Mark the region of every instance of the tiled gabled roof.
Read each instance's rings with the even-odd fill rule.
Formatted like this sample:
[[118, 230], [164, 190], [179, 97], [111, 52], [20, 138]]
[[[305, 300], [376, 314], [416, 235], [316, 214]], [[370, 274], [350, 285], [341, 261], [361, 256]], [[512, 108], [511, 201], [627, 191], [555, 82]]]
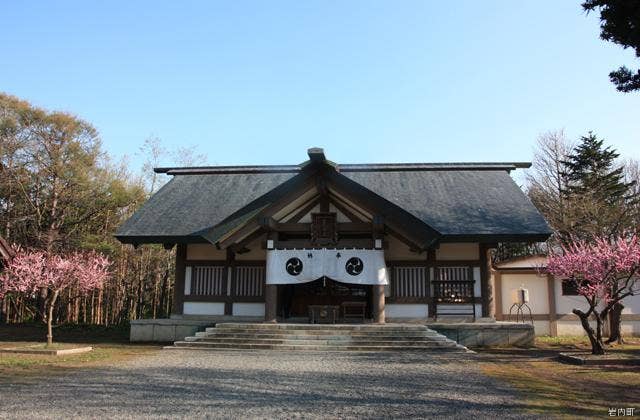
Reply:
[[[422, 222], [425, 226], [440, 233], [443, 240], [543, 241], [550, 233], [550, 229], [541, 215], [509, 175], [510, 170], [531, 166], [526, 163], [442, 163], [340, 165], [324, 160], [323, 153], [319, 162], [385, 200], [391, 206], [402, 209]], [[300, 165], [264, 166], [235, 166], [184, 168], [159, 168], [155, 171], [174, 175], [173, 179], [152, 197], [118, 230], [116, 237], [126, 243], [204, 241], [203, 233], [235, 228], [255, 216], [261, 202], [268, 206], [268, 193], [302, 173], [310, 165], [308, 161]]]

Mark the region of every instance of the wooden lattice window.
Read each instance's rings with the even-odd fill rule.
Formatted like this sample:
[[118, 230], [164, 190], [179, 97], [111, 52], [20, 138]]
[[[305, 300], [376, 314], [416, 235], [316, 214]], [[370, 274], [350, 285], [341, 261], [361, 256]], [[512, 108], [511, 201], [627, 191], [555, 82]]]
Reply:
[[236, 266], [236, 272], [234, 290], [234, 296], [251, 297], [259, 297], [263, 295], [263, 286], [265, 282], [265, 266]]
[[578, 286], [578, 281], [574, 279], [565, 279], [563, 280], [562, 281], [562, 295], [565, 296], [578, 296], [579, 294], [578, 290], [579, 284]]
[[208, 296], [217, 296], [226, 295], [226, 270], [224, 266], [193, 266], [187, 268], [185, 283], [185, 295]]
[[336, 213], [312, 213], [311, 236], [311, 242], [319, 245], [336, 243], [338, 239], [337, 230], [337, 220]]
[[393, 293], [395, 297], [426, 297], [428, 296], [427, 267], [423, 266], [398, 266], [393, 267], [392, 278]]

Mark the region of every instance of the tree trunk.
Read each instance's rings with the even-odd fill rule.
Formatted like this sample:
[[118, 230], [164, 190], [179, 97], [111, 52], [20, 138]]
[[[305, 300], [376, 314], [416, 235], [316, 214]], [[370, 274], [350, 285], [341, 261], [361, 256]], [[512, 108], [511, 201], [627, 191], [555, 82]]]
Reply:
[[624, 306], [621, 302], [617, 302], [613, 307], [610, 313], [609, 320], [610, 335], [606, 343], [609, 344], [615, 342], [618, 344], [623, 344], [623, 341], [621, 331], [621, 323], [622, 313]]
[[53, 343], [52, 325], [53, 319], [53, 312], [58, 295], [58, 291], [53, 291], [51, 299], [48, 303], [47, 314], [47, 346], [51, 346]]
[[592, 354], [597, 355], [605, 355], [605, 349], [602, 337], [602, 324], [603, 322], [600, 314], [593, 310], [595, 316], [596, 322], [596, 332], [589, 323], [589, 316], [585, 313], [577, 309], [573, 309], [573, 313], [579, 316], [582, 326], [586, 333], [590, 341], [592, 349]]

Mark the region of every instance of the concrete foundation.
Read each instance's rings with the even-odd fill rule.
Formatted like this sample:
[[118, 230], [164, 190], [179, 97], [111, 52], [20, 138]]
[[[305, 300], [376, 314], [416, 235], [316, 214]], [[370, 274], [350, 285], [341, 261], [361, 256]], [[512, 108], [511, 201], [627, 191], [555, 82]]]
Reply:
[[533, 326], [529, 324], [518, 323], [500, 322], [484, 323], [479, 322], [475, 323], [427, 323], [428, 327], [467, 347], [496, 347], [509, 346], [526, 347], [533, 346], [535, 335]]
[[[534, 345], [534, 326], [527, 324], [507, 322], [427, 322], [426, 326], [466, 347], [493, 347], [514, 346], [525, 347]], [[152, 319], [131, 321], [130, 342], [168, 342], [181, 341], [188, 337], [195, 336], [196, 332], [203, 331], [208, 327], [212, 327], [221, 322], [234, 322], [239, 323], [264, 322], [262, 317], [211, 316], [175, 316], [170, 319]], [[426, 325], [422, 322], [400, 322], [408, 326], [413, 324]], [[332, 327], [339, 328], [338, 324]], [[329, 324], [326, 328], [332, 328]]]
[[182, 340], [186, 337], [191, 336], [209, 326], [214, 324], [209, 320], [166, 319], [146, 319], [144, 320], [137, 320], [131, 321], [130, 338], [130, 342], [173, 342], [178, 340]]

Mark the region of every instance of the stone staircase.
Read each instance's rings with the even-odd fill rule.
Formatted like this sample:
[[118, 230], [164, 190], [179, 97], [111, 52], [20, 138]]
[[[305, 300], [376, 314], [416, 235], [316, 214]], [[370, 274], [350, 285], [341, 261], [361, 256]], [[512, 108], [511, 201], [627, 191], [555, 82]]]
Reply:
[[407, 324], [361, 324], [357, 325], [343, 324], [334, 325], [300, 324], [234, 323], [219, 323], [214, 327], [208, 328], [203, 332], [197, 332], [195, 336], [186, 337], [184, 341], [177, 341], [169, 348], [178, 349], [240, 349], [334, 351], [402, 351], [406, 350], [421, 351], [450, 351], [467, 352], [467, 348], [430, 329], [423, 325]]

